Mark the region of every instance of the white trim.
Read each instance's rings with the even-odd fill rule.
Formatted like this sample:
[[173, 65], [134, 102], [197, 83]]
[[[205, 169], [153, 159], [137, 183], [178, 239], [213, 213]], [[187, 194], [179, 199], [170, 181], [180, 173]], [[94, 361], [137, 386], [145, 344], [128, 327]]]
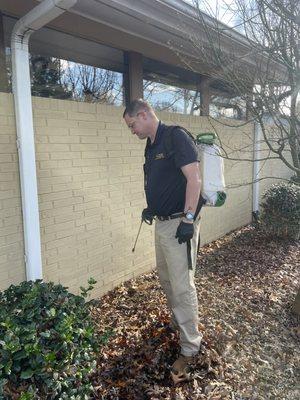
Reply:
[[253, 166], [253, 194], [252, 209], [253, 213], [259, 212], [259, 208], [260, 180], [259, 182], [260, 176], [260, 154], [261, 136], [262, 132], [261, 131], [261, 127], [259, 123], [255, 122], [254, 125], [254, 150], [253, 157], [254, 161]]
[[67, 9], [75, 4], [77, 0], [45, 0], [29, 12], [16, 23], [13, 30], [11, 38], [12, 60], [12, 80], [15, 108], [15, 113], [17, 133], [17, 143], [19, 158], [19, 163], [21, 191], [25, 254], [24, 255], [27, 280], [43, 279], [42, 266], [40, 229], [39, 217], [38, 196], [34, 139], [33, 120], [30, 77], [28, 43], [31, 34], [61, 14]]

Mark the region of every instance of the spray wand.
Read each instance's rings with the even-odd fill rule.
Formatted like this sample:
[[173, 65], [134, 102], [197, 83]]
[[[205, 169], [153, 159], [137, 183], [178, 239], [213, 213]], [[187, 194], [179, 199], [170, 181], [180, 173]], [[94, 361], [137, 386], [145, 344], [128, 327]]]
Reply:
[[143, 221], [143, 219], [142, 219], [140, 224], [136, 239], [134, 245], [133, 249], [132, 247], [132, 252], [136, 251], [135, 250], [136, 244], [140, 233]]

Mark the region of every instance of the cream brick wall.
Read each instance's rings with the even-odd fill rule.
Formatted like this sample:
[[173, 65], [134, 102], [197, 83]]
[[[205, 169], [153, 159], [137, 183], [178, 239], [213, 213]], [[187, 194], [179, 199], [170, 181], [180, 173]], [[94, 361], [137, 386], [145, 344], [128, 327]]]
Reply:
[[141, 208], [144, 204], [143, 184], [141, 170], [143, 159], [143, 143], [135, 140], [122, 121], [122, 109], [118, 107], [34, 98], [34, 123], [35, 127], [42, 243], [42, 252], [45, 279], [58, 281], [70, 287], [71, 291], [77, 291], [79, 286], [86, 284], [88, 277], [93, 276], [98, 282], [94, 295], [96, 296], [112, 288], [119, 283], [152, 268], [154, 262], [153, 237], [151, 229], [143, 227], [135, 255], [131, 251], [138, 228]]
[[[100, 295], [121, 282], [153, 268], [155, 264], [153, 228], [143, 225], [135, 254], [131, 250], [139, 227], [141, 211], [145, 205], [142, 168], [145, 143], [140, 141], [129, 132], [122, 119], [123, 108], [51, 99], [34, 98], [33, 103], [42, 250], [44, 279], [62, 283], [76, 293], [91, 275], [98, 281], [93, 296]], [[23, 246], [16, 138], [12, 96], [1, 93], [0, 98], [0, 270], [0, 290], [12, 283], [17, 283], [25, 279], [23, 256]], [[238, 227], [248, 223], [251, 219], [252, 185], [239, 186], [241, 182], [252, 182], [252, 164], [246, 162], [226, 161], [225, 166], [228, 194], [227, 204], [219, 209], [204, 208], [202, 222], [202, 243], [206, 243]], [[240, 147], [249, 149], [250, 159], [252, 155], [251, 139], [253, 130], [251, 125], [240, 128], [230, 128], [204, 118], [163, 113], [159, 116], [167, 123], [181, 124], [195, 133], [215, 130], [219, 132], [226, 149], [232, 158], [240, 158]]]
[[25, 280], [24, 250], [23, 241], [20, 191], [20, 187], [16, 141], [16, 134], [14, 113], [13, 100], [11, 95], [0, 93], [0, 289], [6, 288], [11, 284], [15, 284]]

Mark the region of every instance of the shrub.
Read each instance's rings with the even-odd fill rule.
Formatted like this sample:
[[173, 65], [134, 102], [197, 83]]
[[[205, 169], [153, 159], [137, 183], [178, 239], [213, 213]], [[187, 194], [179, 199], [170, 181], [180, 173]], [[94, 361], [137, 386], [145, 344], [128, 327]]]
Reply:
[[261, 225], [264, 231], [269, 234], [285, 238], [299, 239], [300, 233], [300, 186], [290, 183], [273, 184], [265, 193], [263, 196], [261, 221]]
[[[89, 376], [96, 366], [96, 350], [98, 342], [87, 304], [83, 296], [77, 296], [70, 293], [61, 285], [39, 281], [24, 282], [17, 286], [12, 285], [6, 290], [0, 293], [0, 398], [28, 400], [33, 399], [89, 399], [92, 388], [89, 382]], [[89, 281], [90, 285], [89, 291], [95, 281]], [[20, 396], [15, 398], [17, 392]]]

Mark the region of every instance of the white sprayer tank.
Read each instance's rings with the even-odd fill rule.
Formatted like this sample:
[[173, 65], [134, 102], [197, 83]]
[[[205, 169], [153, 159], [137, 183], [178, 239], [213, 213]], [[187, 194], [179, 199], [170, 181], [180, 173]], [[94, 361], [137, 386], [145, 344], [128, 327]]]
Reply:
[[215, 139], [215, 134], [201, 134], [197, 136], [197, 146], [199, 150], [200, 160], [200, 168], [202, 183], [202, 188], [201, 192], [202, 196], [206, 201], [206, 205], [213, 206], [220, 206], [224, 204], [226, 198], [224, 172], [224, 164], [220, 149], [217, 145], [213, 143]]

